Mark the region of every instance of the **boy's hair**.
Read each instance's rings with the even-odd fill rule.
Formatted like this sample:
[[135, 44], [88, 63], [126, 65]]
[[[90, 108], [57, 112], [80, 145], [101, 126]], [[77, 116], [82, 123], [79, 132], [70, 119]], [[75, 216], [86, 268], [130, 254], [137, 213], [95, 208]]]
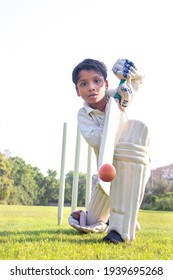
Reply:
[[102, 75], [104, 78], [105, 81], [107, 77], [107, 69], [106, 65], [102, 62], [97, 60], [91, 59], [85, 59], [77, 65], [74, 69], [72, 73], [72, 80], [75, 85], [77, 85], [78, 79], [79, 79], [79, 75], [80, 71], [85, 70], [94, 70], [98, 73]]

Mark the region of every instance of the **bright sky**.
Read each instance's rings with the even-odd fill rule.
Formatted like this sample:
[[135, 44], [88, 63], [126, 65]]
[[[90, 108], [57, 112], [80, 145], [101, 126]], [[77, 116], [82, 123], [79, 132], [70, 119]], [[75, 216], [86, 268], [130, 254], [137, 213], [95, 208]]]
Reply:
[[[173, 45], [171, 37], [173, 24], [171, 0], [158, 1], [136, 0], [117, 1], [113, 0], [65, 0], [61, 1], [53, 0], [0, 0], [0, 150], [9, 149], [12, 154], [23, 158], [26, 162], [38, 167], [43, 173], [52, 168], [60, 174], [63, 122], [67, 122], [67, 136], [66, 171], [73, 170], [74, 166], [76, 127], [76, 114], [83, 101], [77, 96], [71, 78], [71, 73], [74, 67], [82, 60], [86, 58], [92, 58], [102, 60], [110, 69], [118, 58], [127, 58], [135, 62], [141, 74], [145, 74], [145, 81], [139, 92], [135, 94], [134, 99], [127, 112], [129, 118], [137, 118], [149, 123], [152, 135], [151, 148], [152, 165], [170, 163], [173, 159], [172, 149], [173, 137], [171, 130], [173, 96], [172, 84], [169, 80], [172, 76], [173, 54], [172, 56]], [[86, 144], [82, 140], [80, 170], [86, 172], [87, 149]], [[118, 81], [109, 70], [110, 87], [117, 87]]]

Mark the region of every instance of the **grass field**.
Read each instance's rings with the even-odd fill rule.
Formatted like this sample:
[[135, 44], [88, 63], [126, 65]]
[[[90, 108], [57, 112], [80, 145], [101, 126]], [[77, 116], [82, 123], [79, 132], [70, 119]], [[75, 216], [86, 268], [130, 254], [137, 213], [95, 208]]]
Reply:
[[68, 225], [67, 220], [71, 210], [70, 208], [65, 208], [63, 222], [60, 227], [57, 223], [57, 207], [11, 206], [0, 205], [0, 259], [3, 260], [173, 260], [173, 212], [162, 212], [140, 211], [138, 219], [141, 225], [142, 229], [137, 235], [135, 242], [129, 242], [116, 245], [101, 242], [105, 234], [80, 234]]

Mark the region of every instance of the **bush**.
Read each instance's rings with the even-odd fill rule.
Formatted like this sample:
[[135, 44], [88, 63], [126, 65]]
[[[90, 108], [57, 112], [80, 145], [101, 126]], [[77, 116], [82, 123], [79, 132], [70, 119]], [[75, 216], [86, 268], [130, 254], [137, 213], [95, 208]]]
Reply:
[[156, 210], [165, 211], [173, 211], [173, 198], [171, 197], [162, 197], [164, 198], [160, 198], [156, 204]]
[[153, 195], [150, 196], [149, 200], [150, 202], [146, 204], [144, 204], [141, 208], [145, 210], [150, 210], [167, 211], [173, 211], [173, 196], [171, 195], [168, 196], [167, 193], [165, 196], [161, 197]]

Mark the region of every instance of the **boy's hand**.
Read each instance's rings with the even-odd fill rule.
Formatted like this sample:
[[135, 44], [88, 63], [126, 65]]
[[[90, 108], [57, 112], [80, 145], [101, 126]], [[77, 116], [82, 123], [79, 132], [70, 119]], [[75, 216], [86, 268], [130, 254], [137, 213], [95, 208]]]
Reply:
[[[122, 84], [118, 86], [118, 87], [115, 91], [114, 89], [108, 90], [106, 91], [106, 95], [111, 96], [118, 102], [118, 105], [121, 110], [124, 111], [124, 110], [131, 102], [133, 97], [133, 93], [131, 89], [130, 84], [127, 84], [126, 82]], [[117, 96], [118, 93], [118, 98]]]
[[72, 212], [69, 218], [68, 219], [69, 224], [80, 232], [87, 233], [91, 233], [98, 232], [100, 233], [106, 231], [108, 225], [102, 222], [98, 222], [92, 225], [87, 225], [87, 213], [84, 211], [80, 210], [78, 211]]
[[137, 74], [137, 69], [133, 62], [129, 60], [125, 59], [118, 59], [114, 65], [112, 69], [113, 73], [121, 80], [126, 80], [127, 82], [131, 82], [132, 78], [133, 80]]
[[142, 85], [143, 79], [144, 77], [138, 74], [137, 68], [136, 67], [133, 62], [127, 59], [118, 59], [114, 65], [112, 69], [113, 73], [117, 76], [118, 79], [122, 80], [126, 80], [127, 83], [131, 83], [133, 90], [137, 91], [141, 83]]
[[133, 94], [131, 89], [129, 85], [125, 83], [123, 84], [121, 84], [117, 89], [118, 93], [120, 97], [119, 104], [120, 109], [124, 111], [124, 110], [131, 102], [133, 98]]

